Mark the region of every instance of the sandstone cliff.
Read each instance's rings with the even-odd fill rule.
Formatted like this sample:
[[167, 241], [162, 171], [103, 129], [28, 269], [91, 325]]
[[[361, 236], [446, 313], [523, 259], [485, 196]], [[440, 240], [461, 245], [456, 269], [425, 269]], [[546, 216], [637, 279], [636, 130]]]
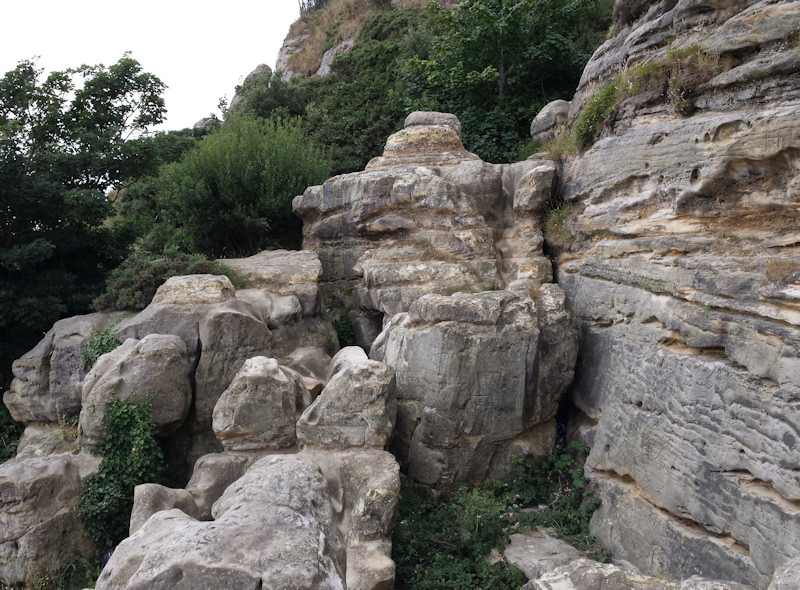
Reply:
[[[564, 231], [568, 242], [558, 256], [558, 279], [581, 323], [580, 354], [572, 398], [582, 414], [580, 431], [593, 448], [586, 467], [601, 488], [605, 503], [593, 521], [593, 531], [620, 557], [653, 574], [681, 578], [695, 573], [745, 582], [766, 589], [775, 568], [800, 554], [800, 455], [797, 448], [800, 431], [800, 182], [800, 54], [797, 47], [800, 2], [710, 2], [664, 0], [656, 3], [616, 2], [616, 34], [598, 49], [587, 67], [571, 108], [571, 123], [608, 83], [638, 83], [648, 67], [671, 68], [671, 79], [624, 94], [606, 118], [603, 133], [594, 145], [562, 166], [559, 193], [569, 214]], [[701, 69], [683, 61], [692, 54], [703, 57]], [[693, 77], [689, 86], [673, 77]]]

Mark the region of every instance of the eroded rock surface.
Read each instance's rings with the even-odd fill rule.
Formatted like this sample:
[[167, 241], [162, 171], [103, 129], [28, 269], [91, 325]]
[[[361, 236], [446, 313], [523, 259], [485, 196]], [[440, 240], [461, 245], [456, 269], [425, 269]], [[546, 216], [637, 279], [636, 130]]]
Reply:
[[604, 503], [593, 521], [593, 531], [616, 555], [654, 576], [682, 579], [694, 574], [767, 587], [776, 569], [800, 555], [800, 457], [797, 452], [800, 390], [800, 216], [800, 62], [794, 46], [800, 21], [799, 2], [673, 2], [616, 2], [617, 33], [596, 52], [587, 66], [571, 109], [572, 120], [600, 87], [624, 70], [677, 54], [695, 44], [706, 51], [712, 71], [688, 91], [693, 115], [682, 116], [666, 88], [648, 90], [622, 101], [612, 112], [598, 142], [563, 165], [560, 194], [571, 209], [565, 229], [570, 236], [559, 258], [559, 279], [581, 324], [581, 355], [573, 389], [576, 404], [585, 415], [583, 431], [592, 448], [587, 464], [590, 476], [599, 480]]
[[53, 455], [12, 459], [0, 465], [0, 581], [24, 581], [29, 574], [36, 576], [58, 570], [72, 562], [78, 553], [88, 557], [93, 549], [76, 514], [82, 481], [97, 472], [101, 458], [88, 454], [61, 453]]
[[[395, 315], [373, 346], [371, 356], [395, 368], [398, 404], [397, 433], [393, 450], [412, 478], [427, 484], [440, 485], [451, 482], [478, 481], [503, 475], [508, 471], [510, 455], [544, 455], [552, 448], [555, 435], [554, 418], [559, 397], [571, 379], [571, 365], [577, 352], [575, 335], [569, 315], [563, 312], [559, 325], [548, 330], [548, 337], [544, 339], [536, 303], [529, 293], [517, 295], [504, 290], [474, 294], [459, 293], [452, 296], [426, 295], [413, 304], [409, 312]], [[566, 371], [546, 360], [548, 349], [546, 341], [557, 347]]]

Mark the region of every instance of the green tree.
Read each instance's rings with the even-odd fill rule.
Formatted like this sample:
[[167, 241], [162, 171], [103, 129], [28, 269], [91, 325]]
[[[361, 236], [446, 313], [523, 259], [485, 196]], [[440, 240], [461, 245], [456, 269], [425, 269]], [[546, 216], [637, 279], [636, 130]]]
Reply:
[[57, 318], [85, 311], [94, 296], [102, 289], [104, 274], [122, 259], [126, 245], [122, 235], [105, 222], [113, 211], [105, 190], [152, 169], [152, 139], [147, 133], [148, 127], [162, 121], [165, 110], [161, 95], [165, 85], [153, 75], [142, 71], [139, 63], [127, 54], [112, 66], [85, 66], [51, 74], [42, 81], [42, 72], [33, 61], [23, 61], [0, 79], [0, 335], [0, 386], [9, 385], [11, 361], [32, 346]]
[[299, 246], [300, 222], [291, 211], [291, 200], [309, 185], [318, 184], [327, 178], [330, 166], [319, 150], [310, 145], [298, 120], [272, 121], [242, 115], [231, 117], [219, 128], [188, 152], [181, 161], [163, 167], [158, 182], [158, 200], [176, 224], [178, 235], [189, 251], [214, 256], [246, 256], [277, 243], [287, 246]]
[[429, 108], [453, 112], [462, 119], [464, 145], [485, 159], [496, 162], [511, 161], [516, 154], [520, 143], [526, 139], [530, 122], [541, 107], [551, 100], [571, 97], [585, 65], [611, 21], [612, 0], [462, 0], [455, 10], [448, 10], [436, 4], [428, 4], [437, 30], [430, 59], [411, 59], [408, 64], [406, 101], [413, 108]]

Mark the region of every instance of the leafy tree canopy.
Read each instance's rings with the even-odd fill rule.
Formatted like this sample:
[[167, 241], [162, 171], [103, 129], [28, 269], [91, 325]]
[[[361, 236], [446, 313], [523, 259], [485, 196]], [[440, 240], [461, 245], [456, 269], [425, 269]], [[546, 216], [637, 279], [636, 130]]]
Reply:
[[105, 193], [108, 188], [154, 170], [164, 146], [147, 134], [148, 127], [162, 121], [165, 109], [161, 94], [166, 86], [156, 77], [143, 71], [138, 62], [126, 54], [113, 66], [86, 66], [50, 74], [42, 80], [42, 72], [32, 60], [23, 61], [0, 79], [0, 335], [0, 385], [8, 385], [11, 361], [33, 345], [58, 318], [84, 311], [103, 284], [104, 273], [122, 259], [125, 243], [121, 234], [105, 223], [113, 209]]
[[569, 98], [574, 92], [585, 64], [600, 41], [611, 21], [612, 0], [462, 0], [454, 11], [432, 3], [428, 5], [437, 31], [430, 59], [410, 59], [407, 69], [408, 87], [405, 97], [410, 108], [433, 109], [453, 112], [462, 120], [464, 145], [487, 160], [500, 163], [513, 160], [520, 142], [526, 138], [530, 121], [547, 102], [560, 98]]

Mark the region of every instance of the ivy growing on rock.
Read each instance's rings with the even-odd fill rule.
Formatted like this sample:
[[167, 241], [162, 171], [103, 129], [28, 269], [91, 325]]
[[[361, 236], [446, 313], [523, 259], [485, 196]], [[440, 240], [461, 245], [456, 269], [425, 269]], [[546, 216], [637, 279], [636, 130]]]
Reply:
[[135, 486], [144, 483], [157, 481], [164, 468], [164, 460], [161, 448], [155, 437], [155, 425], [152, 418], [152, 405], [150, 400], [138, 406], [132, 399], [116, 399], [109, 403], [104, 422], [107, 432], [106, 437], [94, 451], [103, 457], [98, 473], [90, 477], [84, 483], [77, 515], [84, 524], [84, 531], [98, 549], [103, 550], [115, 546], [127, 536]]

